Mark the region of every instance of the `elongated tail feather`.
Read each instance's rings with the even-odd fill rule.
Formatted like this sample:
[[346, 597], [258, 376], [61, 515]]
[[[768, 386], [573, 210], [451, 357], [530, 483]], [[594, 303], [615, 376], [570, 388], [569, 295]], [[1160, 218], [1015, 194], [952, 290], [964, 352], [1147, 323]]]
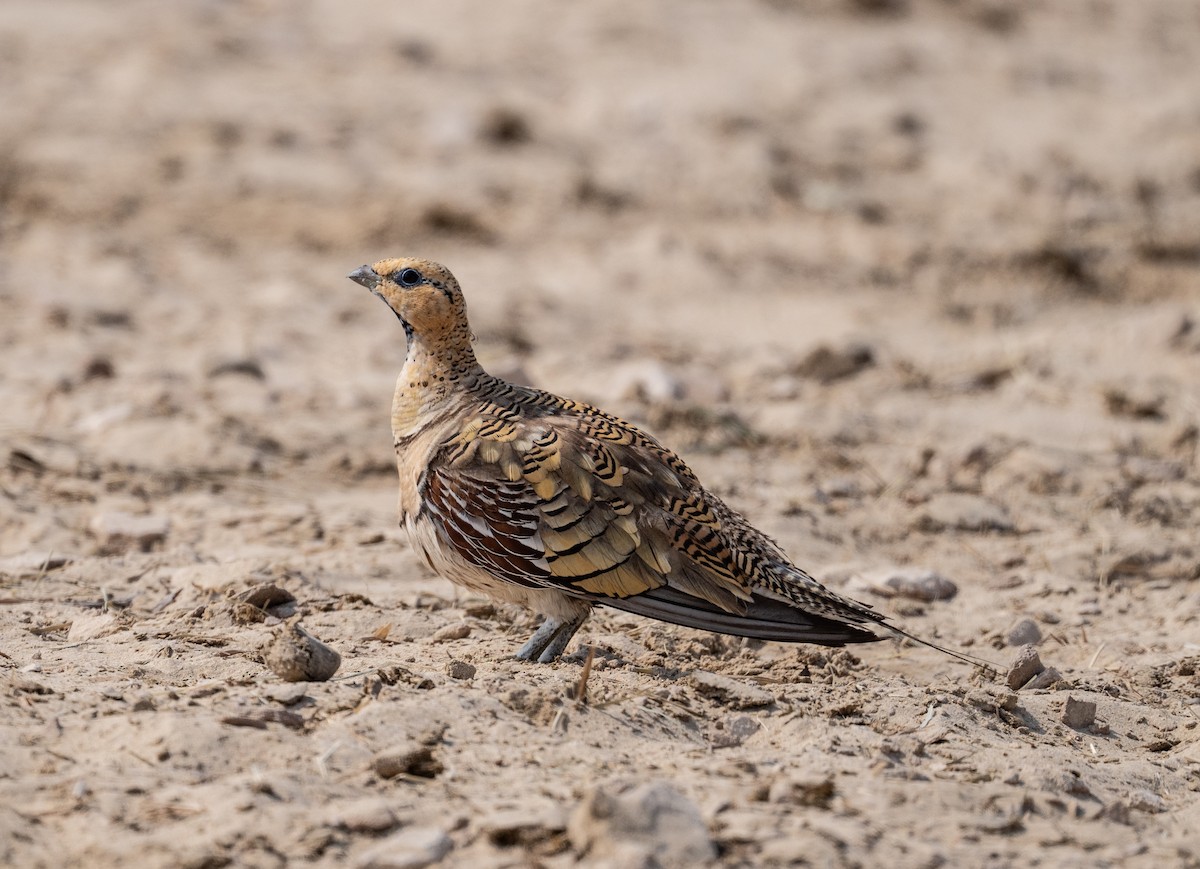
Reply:
[[873, 612], [865, 611], [871, 618], [868, 624], [879, 632], [804, 611], [780, 601], [755, 594], [744, 614], [729, 613], [706, 601], [665, 585], [629, 598], [611, 598], [598, 601], [604, 605], [671, 623], [736, 636], [785, 642], [798, 642], [837, 647], [849, 644], [875, 642], [889, 637], [908, 640], [997, 675], [1001, 669], [988, 661], [938, 645], [889, 624]]

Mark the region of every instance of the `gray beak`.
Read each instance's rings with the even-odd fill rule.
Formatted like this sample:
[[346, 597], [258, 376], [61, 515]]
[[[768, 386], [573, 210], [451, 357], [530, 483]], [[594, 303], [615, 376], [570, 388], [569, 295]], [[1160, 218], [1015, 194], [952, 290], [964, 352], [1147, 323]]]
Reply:
[[375, 293], [381, 281], [381, 277], [370, 266], [364, 265], [347, 275], [349, 278]]

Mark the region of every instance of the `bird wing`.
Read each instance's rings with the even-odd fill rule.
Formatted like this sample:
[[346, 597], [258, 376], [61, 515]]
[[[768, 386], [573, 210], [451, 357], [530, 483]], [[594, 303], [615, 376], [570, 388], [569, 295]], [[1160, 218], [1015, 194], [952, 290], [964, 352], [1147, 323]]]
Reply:
[[442, 541], [468, 562], [509, 581], [558, 588], [565, 592], [593, 598], [627, 598], [655, 589], [678, 577], [686, 589], [726, 608], [749, 595], [728, 551], [714, 530], [716, 519], [689, 490], [698, 483], [684, 463], [639, 430], [600, 412], [539, 408], [492, 405], [473, 417], [443, 442], [424, 475], [421, 486], [422, 511], [433, 523]]
[[[837, 644], [876, 638], [872, 634], [838, 623], [839, 617], [858, 622], [878, 619], [832, 594], [790, 565], [780, 549], [700, 484], [684, 462], [641, 430], [588, 406], [569, 403], [546, 409], [537, 399], [548, 394], [534, 393], [534, 401], [486, 407], [443, 441], [421, 480], [422, 514], [432, 523], [441, 541], [464, 560], [500, 578], [526, 586], [555, 589], [675, 623], [745, 635]], [[811, 582], [812, 590], [780, 578], [784, 566]]]

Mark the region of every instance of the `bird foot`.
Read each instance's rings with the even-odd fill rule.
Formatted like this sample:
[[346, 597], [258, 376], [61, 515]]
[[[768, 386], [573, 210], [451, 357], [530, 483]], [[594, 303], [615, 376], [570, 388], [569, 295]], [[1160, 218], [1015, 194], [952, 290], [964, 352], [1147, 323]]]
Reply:
[[569, 620], [547, 617], [527, 642], [516, 654], [516, 659], [541, 663], [550, 663], [558, 659], [574, 635], [586, 620], [589, 615], [586, 611], [579, 616]]

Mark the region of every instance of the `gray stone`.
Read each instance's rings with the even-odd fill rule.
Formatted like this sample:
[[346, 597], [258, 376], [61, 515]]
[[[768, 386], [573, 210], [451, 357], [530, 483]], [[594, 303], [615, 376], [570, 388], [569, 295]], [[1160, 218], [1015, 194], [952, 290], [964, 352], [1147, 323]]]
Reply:
[[1035, 644], [1041, 641], [1042, 635], [1038, 625], [1031, 618], [1023, 618], [1016, 622], [1009, 630], [1006, 636], [1006, 643], [1010, 646], [1019, 646]]
[[1022, 687], [1027, 690], [1036, 690], [1048, 688], [1063, 680], [1062, 674], [1055, 667], [1050, 667], [1037, 674]]
[[597, 787], [588, 794], [573, 814], [568, 825], [568, 834], [573, 846], [588, 861], [632, 857], [631, 849], [650, 857], [653, 864], [668, 869], [675, 867], [692, 867], [715, 858], [716, 849], [698, 808], [669, 784], [661, 781], [632, 786], [613, 785]]
[[902, 568], [893, 568], [880, 575], [880, 579], [875, 581], [883, 588], [898, 596], [929, 602], [952, 599], [957, 593], [958, 589], [956, 584], [935, 571], [922, 569]]
[[739, 715], [725, 721], [723, 730], [718, 731], [713, 737], [713, 747], [731, 747], [741, 745], [745, 740], [759, 731], [761, 727], [759, 722], [747, 715]]
[[1022, 618], [1020, 622], [1014, 624], [1012, 628], [1008, 628], [1008, 635], [1003, 639], [1010, 646], [1032, 646], [1042, 641], [1042, 629], [1038, 628], [1038, 623], [1031, 618]]

